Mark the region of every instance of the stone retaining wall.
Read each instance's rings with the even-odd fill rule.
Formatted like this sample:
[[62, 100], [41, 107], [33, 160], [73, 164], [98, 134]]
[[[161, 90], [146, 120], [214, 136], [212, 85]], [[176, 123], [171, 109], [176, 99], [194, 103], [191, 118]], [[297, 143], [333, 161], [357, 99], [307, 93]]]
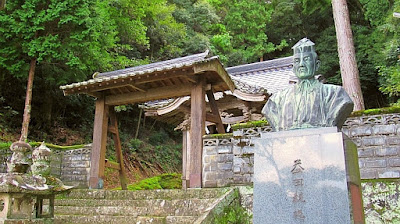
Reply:
[[356, 144], [358, 149], [360, 173], [362, 179], [393, 178], [400, 178], [400, 114], [388, 114], [386, 115], [382, 115], [366, 116], [347, 119], [343, 132], [351, 138]]
[[[400, 114], [387, 114], [381, 115], [365, 116], [347, 119], [343, 128], [343, 132], [351, 138], [357, 144], [361, 179], [396, 178], [400, 178]], [[205, 137], [203, 141], [204, 146], [203, 157], [203, 187], [220, 187], [232, 185], [246, 185], [252, 183], [254, 162], [252, 138], [256, 138], [260, 136], [260, 132], [267, 132], [271, 131], [271, 127], [257, 127], [253, 128], [247, 128], [235, 131], [233, 137], [227, 137], [215, 138]]]
[[[70, 150], [64, 150], [52, 149], [51, 164], [51, 175], [60, 178], [64, 184], [69, 185], [76, 186], [80, 188], [87, 188], [90, 169], [90, 161], [91, 145], [87, 145], [82, 148]], [[0, 151], [0, 173], [7, 173], [7, 168], [6, 163], [9, 158], [12, 154], [10, 150], [5, 151]]]

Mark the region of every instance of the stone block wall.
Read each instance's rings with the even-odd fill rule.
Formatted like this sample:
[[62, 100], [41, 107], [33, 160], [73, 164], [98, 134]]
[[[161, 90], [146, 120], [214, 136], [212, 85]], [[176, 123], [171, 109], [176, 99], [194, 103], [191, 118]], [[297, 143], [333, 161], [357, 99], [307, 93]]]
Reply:
[[[378, 115], [349, 118], [345, 123], [342, 131], [352, 139], [356, 144], [358, 149], [359, 163], [361, 179], [396, 178], [400, 178], [400, 114], [387, 114], [385, 115]], [[271, 131], [271, 127], [256, 127], [252, 128], [247, 128], [235, 131], [233, 136], [223, 136], [219, 139], [215, 138], [205, 137], [203, 141], [204, 146], [203, 157], [203, 187], [220, 187], [232, 185], [244, 185], [252, 183], [253, 173], [254, 156], [253, 152], [254, 148], [251, 142], [253, 138], [259, 137], [261, 132], [267, 132]]]
[[60, 178], [64, 184], [69, 185], [76, 186], [80, 188], [87, 188], [89, 179], [90, 167], [91, 145], [87, 145], [80, 149], [69, 150], [62, 152], [62, 156], [61, 169]]
[[222, 136], [219, 138], [204, 137], [203, 142], [203, 187], [221, 187], [233, 185], [247, 185], [253, 182], [254, 167], [254, 148], [252, 142], [252, 138], [259, 137], [261, 132], [267, 132], [271, 131], [271, 127], [265, 127], [249, 128], [236, 131], [231, 137], [230, 135]]
[[[80, 149], [64, 150], [52, 149], [51, 164], [50, 162], [51, 170], [51, 175], [61, 179], [65, 185], [69, 185], [76, 186], [80, 188], [88, 188], [88, 183], [90, 168], [90, 163], [91, 145], [87, 145]], [[0, 151], [0, 173], [7, 173], [7, 161], [11, 156], [12, 152], [9, 150]]]
[[365, 116], [352, 118], [347, 119], [343, 128], [343, 132], [351, 138], [356, 143], [358, 150], [360, 173], [362, 179], [393, 178], [400, 178], [400, 114], [388, 114], [384, 115]]

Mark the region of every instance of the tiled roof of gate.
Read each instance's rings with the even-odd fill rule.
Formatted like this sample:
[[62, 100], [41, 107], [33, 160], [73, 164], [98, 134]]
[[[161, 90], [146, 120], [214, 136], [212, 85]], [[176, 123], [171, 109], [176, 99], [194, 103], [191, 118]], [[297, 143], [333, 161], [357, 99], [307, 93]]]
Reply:
[[[288, 57], [260, 62], [242, 65], [226, 68], [227, 72], [231, 77], [237, 89], [244, 93], [257, 94], [266, 94], [264, 93], [272, 94], [288, 87], [291, 81], [298, 81], [292, 70], [293, 56]], [[147, 109], [152, 109], [161, 108], [167, 106], [175, 100], [171, 99], [169, 100], [164, 100], [152, 101], [144, 103], [143, 107]]]
[[[267, 90], [270, 95], [288, 87], [291, 81], [296, 81], [297, 79], [292, 71], [293, 63], [292, 65], [293, 58], [292, 56], [288, 57], [260, 62], [249, 64], [241, 65], [233, 67], [226, 68], [227, 72], [231, 76], [233, 80], [238, 80], [247, 84], [260, 87]], [[239, 90], [243, 90], [239, 88]]]
[[[150, 73], [154, 71], [158, 71], [181, 67], [188, 66], [192, 65], [198, 62], [202, 62], [207, 59], [209, 51], [207, 51], [202, 53], [187, 56], [173, 59], [164, 61], [157, 62], [145, 65], [138, 66], [119, 70], [101, 73], [96, 76], [96, 78], [118, 76], [126, 74], [138, 73], [139, 72]], [[211, 60], [217, 58], [215, 57], [210, 57]]]
[[192, 66], [199, 63], [204, 63], [210, 61], [219, 60], [218, 56], [210, 57], [208, 49], [206, 52], [173, 59], [165, 61], [157, 62], [145, 65], [138, 66], [124, 69], [107, 72], [99, 73], [95, 73], [92, 79], [86, 81], [60, 86], [60, 90], [66, 90], [89, 85], [92, 84], [101, 83], [105, 81], [116, 80], [123, 79], [129, 77], [134, 77], [155, 72], [160, 72], [169, 70], [182, 68]]

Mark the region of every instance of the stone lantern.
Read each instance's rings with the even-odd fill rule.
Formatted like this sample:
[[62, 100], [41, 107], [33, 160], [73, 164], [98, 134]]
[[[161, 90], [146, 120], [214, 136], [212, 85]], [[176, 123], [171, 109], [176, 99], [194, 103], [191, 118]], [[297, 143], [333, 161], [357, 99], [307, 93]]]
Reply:
[[35, 175], [39, 175], [44, 177], [49, 176], [51, 171], [50, 164], [50, 159], [51, 153], [50, 149], [43, 143], [32, 152], [32, 159], [33, 163], [31, 167], [32, 174]]
[[[28, 143], [22, 142], [17, 142], [12, 144], [10, 148], [13, 153], [7, 165], [7, 169], [8, 173], [4, 174], [0, 174], [0, 223], [54, 223], [54, 205], [55, 195], [63, 192], [73, 187], [66, 186], [57, 178], [50, 176], [51, 171], [50, 166], [50, 161], [51, 151], [43, 142], [39, 147], [35, 148], [31, 155], [31, 147]], [[28, 173], [30, 167], [32, 174]], [[33, 163], [31, 166], [31, 159]]]
[[30, 154], [32, 150], [32, 148], [28, 143], [22, 142], [14, 142], [10, 147], [10, 149], [13, 153], [10, 159], [7, 163], [7, 172], [10, 173], [18, 173], [22, 174], [27, 172], [29, 167], [30, 167], [31, 162], [31, 158]]

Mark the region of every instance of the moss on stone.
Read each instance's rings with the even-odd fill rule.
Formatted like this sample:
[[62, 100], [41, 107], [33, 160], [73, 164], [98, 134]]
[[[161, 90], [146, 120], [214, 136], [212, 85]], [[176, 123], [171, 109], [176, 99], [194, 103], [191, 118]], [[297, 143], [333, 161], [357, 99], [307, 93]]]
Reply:
[[361, 179], [361, 182], [364, 183], [400, 183], [400, 179], [394, 178], [381, 178], [379, 179]]
[[[181, 174], [173, 173], [165, 173], [167, 174], [163, 174], [149, 178], [143, 180], [137, 183], [132, 184], [127, 186], [128, 190], [134, 191], [139, 190], [143, 190], [164, 189], [181, 189], [182, 185]], [[121, 190], [121, 186], [117, 188], [113, 189], [114, 190]]]
[[351, 117], [355, 117], [373, 115], [385, 114], [396, 113], [400, 113], [400, 107], [398, 106], [395, 106], [391, 107], [386, 107], [382, 108], [370, 109], [357, 111], [351, 112], [353, 113], [349, 116]]
[[228, 139], [233, 137], [233, 134], [231, 133], [225, 133], [223, 134], [215, 134], [205, 135], [204, 138], [220, 139]]
[[252, 121], [244, 123], [240, 123], [238, 124], [232, 125], [232, 129], [235, 130], [242, 129], [246, 128], [259, 127], [267, 126], [268, 124], [269, 123], [265, 120], [260, 120], [258, 121]]
[[[49, 143], [45, 143], [46, 146], [51, 149], [62, 150], [69, 150], [82, 148], [86, 145], [81, 144], [83, 145], [62, 146], [61, 146]], [[8, 150], [12, 143], [10, 142], [0, 142], [0, 150]], [[29, 142], [29, 143], [32, 147], [36, 147], [41, 145], [43, 143], [41, 142]]]

